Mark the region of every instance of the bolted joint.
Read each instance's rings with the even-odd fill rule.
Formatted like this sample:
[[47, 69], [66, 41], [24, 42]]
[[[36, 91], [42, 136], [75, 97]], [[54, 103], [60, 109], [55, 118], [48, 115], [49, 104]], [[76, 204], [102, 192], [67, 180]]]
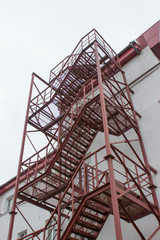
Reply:
[[14, 211], [10, 211], [9, 214], [10, 214], [13, 215], [11, 214], [15, 215], [18, 213]]
[[152, 189], [157, 189], [157, 186], [153, 184], [154, 185], [151, 185], [147, 188]]
[[115, 159], [115, 157], [111, 154], [109, 154], [105, 156], [104, 159], [107, 160], [111, 158], [111, 159]]

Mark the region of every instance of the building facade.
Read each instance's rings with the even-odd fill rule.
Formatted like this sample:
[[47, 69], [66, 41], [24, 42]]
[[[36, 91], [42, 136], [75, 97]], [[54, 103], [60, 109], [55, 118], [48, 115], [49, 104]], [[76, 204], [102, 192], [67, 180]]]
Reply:
[[[160, 153], [160, 127], [159, 123], [160, 117], [160, 20], [144, 33], [136, 39], [136, 42], [132, 42], [118, 54], [119, 61], [121, 66], [122, 72], [124, 71], [131, 94], [134, 107], [136, 113], [146, 152], [148, 157], [149, 165], [153, 181], [153, 184], [149, 190], [147, 177], [143, 174], [143, 170], [136, 161], [134, 170], [131, 161], [124, 155], [132, 156], [131, 150], [125, 147], [125, 141], [120, 135], [119, 139], [113, 131], [118, 132], [112, 122], [112, 129], [110, 126], [110, 137], [111, 145], [121, 143], [120, 150], [125, 152], [122, 157], [126, 161], [130, 161], [128, 168], [132, 171], [141, 172], [134, 177], [138, 183], [148, 194], [146, 192], [146, 201], [150, 201], [150, 196], [153, 188], [156, 193], [159, 203], [160, 201], [160, 187], [159, 189], [160, 175], [159, 173], [160, 169], [159, 159]], [[152, 239], [156, 240], [160, 239], [160, 231], [158, 219], [154, 215], [154, 211], [158, 211], [154, 205], [152, 213], [147, 207], [142, 208], [145, 201], [141, 201], [139, 206], [134, 204], [126, 206], [124, 212], [127, 208], [126, 216], [120, 209], [120, 214], [121, 218], [120, 222], [122, 231], [122, 238], [118, 236], [118, 231], [115, 225], [119, 223], [115, 219], [114, 206], [100, 228], [100, 222], [95, 226], [101, 229], [96, 231], [91, 218], [89, 229], [85, 234], [74, 232], [65, 238], [65, 230], [70, 220], [65, 221], [62, 227], [59, 231], [64, 234], [64, 239], [112, 239], [110, 240], [119, 239]], [[46, 239], [58, 239], [58, 216], [57, 213], [50, 219], [49, 205], [56, 205], [57, 201], [49, 202], [41, 207], [32, 202], [32, 197], [29, 201], [24, 201], [26, 196], [31, 192], [26, 192], [22, 194], [16, 209], [12, 239], [43, 239], [41, 233], [36, 232], [37, 234], [24, 238], [24, 236], [43, 228], [49, 219], [48, 226], [45, 230]], [[92, 182], [92, 186], [83, 180], [80, 184], [82, 188], [86, 190], [90, 194], [94, 184], [90, 171], [94, 172], [94, 163], [96, 160], [95, 156], [97, 156], [99, 164], [106, 154], [104, 153], [105, 138], [103, 126], [99, 128], [98, 132], [89, 147], [85, 159], [85, 167], [87, 173], [83, 169], [82, 175], [87, 174], [87, 178]], [[10, 215], [13, 198], [16, 179], [14, 178], [9, 181], [0, 187], [0, 239], [7, 239], [9, 228]], [[126, 135], [129, 140], [129, 146], [134, 149], [140, 155], [136, 158], [142, 157], [140, 151], [135, 139], [134, 129], [130, 128], [129, 124], [122, 119], [121, 123], [128, 127]], [[121, 166], [116, 169], [115, 173], [116, 179], [123, 180], [124, 176], [129, 179], [128, 184], [131, 182], [131, 176]], [[34, 171], [27, 174], [24, 169], [24, 174], [21, 174], [19, 181], [21, 187], [27, 178], [32, 178]], [[107, 164], [106, 159], [98, 170], [98, 181], [101, 178], [103, 182], [102, 170]], [[121, 72], [114, 69], [114, 78], [122, 84], [122, 79]], [[41, 202], [45, 198], [42, 194], [38, 195], [40, 191], [40, 187], [34, 185], [33, 191], [37, 191], [34, 196], [40, 196]], [[143, 194], [142, 192], [139, 196], [136, 191], [130, 195], [140, 200]], [[75, 187], [80, 176], [74, 179], [74, 191], [78, 194], [79, 189]], [[127, 194], [135, 188], [132, 184], [127, 188], [123, 189]], [[134, 223], [126, 219], [127, 213], [134, 217]], [[91, 91], [87, 85], [85, 98], [89, 98]], [[102, 207], [101, 211], [107, 211], [108, 205], [102, 206], [99, 200], [98, 205]], [[66, 217], [69, 207], [62, 214], [61, 223]], [[44, 167], [43, 162], [40, 162], [39, 169], [39, 178], [40, 172]], [[72, 214], [77, 210], [79, 206], [77, 201], [77, 206], [72, 207]], [[91, 238], [92, 233], [98, 231], [98, 236]], [[108, 69], [112, 68], [112, 61], [108, 63]], [[98, 90], [94, 90], [94, 94], [98, 96]], [[68, 218], [73, 219], [73, 215], [68, 214]], [[97, 85], [93, 83], [93, 88], [96, 89]], [[101, 69], [104, 67], [101, 61], [100, 63]], [[81, 221], [81, 227], [85, 229], [85, 227]], [[105, 190], [109, 196], [110, 190]], [[122, 205], [126, 202], [121, 199]], [[92, 124], [92, 129], [96, 129]], [[58, 195], [60, 199], [63, 195]], [[76, 199], [75, 194], [72, 198]], [[109, 205], [110, 200], [106, 203]], [[96, 109], [98, 114], [98, 106]], [[95, 187], [95, 191], [99, 189]], [[103, 186], [99, 185], [99, 188]], [[48, 195], [51, 193], [48, 191]], [[133, 226], [135, 222], [136, 226]], [[95, 153], [98, 148], [99, 150]]]

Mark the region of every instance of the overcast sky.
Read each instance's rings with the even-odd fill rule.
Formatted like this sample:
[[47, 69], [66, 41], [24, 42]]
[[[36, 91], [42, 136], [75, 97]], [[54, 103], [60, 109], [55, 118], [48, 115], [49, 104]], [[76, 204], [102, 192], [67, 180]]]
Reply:
[[48, 82], [49, 71], [63, 59], [70, 54], [80, 39], [93, 28], [97, 30], [113, 48], [117, 52], [123, 49], [130, 41], [134, 40], [142, 33], [160, 19], [160, 0], [155, 0], [151, 1], [141, 0], [128, 1], [128, 0], [51, 0], [0, 0], [0, 185], [4, 183], [16, 175], [18, 163], [21, 141], [30, 81], [32, 72], [35, 72]]

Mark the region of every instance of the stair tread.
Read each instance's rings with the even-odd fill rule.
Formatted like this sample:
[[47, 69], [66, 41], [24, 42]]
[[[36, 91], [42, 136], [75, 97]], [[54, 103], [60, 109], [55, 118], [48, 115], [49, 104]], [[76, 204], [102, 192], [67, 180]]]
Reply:
[[74, 171], [76, 168], [69, 164], [65, 161], [64, 161], [61, 159], [57, 160], [58, 163], [64, 167], [65, 167], [71, 171]]
[[106, 202], [106, 201], [101, 199], [98, 197], [94, 197], [93, 200], [94, 201], [99, 203], [107, 207], [109, 207]]
[[103, 218], [97, 217], [94, 213], [94, 215], [88, 212], [84, 211], [82, 211], [81, 214], [81, 216], [92, 220], [96, 222], [101, 223], [103, 222]]
[[81, 147], [80, 148], [80, 143], [76, 148], [75, 144], [77, 144], [75, 142], [77, 141], [68, 141], [66, 145], [70, 146], [69, 147], [69, 148], [73, 148], [77, 151], [83, 154], [85, 151], [85, 149]]
[[88, 147], [88, 143], [85, 143], [83, 139], [83, 142], [79, 137], [78, 135], [76, 136], [72, 134], [71, 137], [72, 139], [80, 144], [84, 147]]
[[74, 233], [83, 237], [86, 237], [90, 239], [95, 239], [95, 235], [94, 237], [92, 234], [82, 231], [83, 230], [73, 228], [72, 231]]
[[75, 92], [76, 93], [77, 93], [77, 89], [71, 88], [71, 85], [69, 84], [70, 85], [64, 84], [62, 89], [64, 90], [62, 91], [65, 91], [69, 93], [69, 94], [75, 98], [76, 96]]
[[[83, 128], [81, 127], [83, 126], [79, 126], [77, 125], [73, 133], [74, 134], [75, 133], [80, 137], [81, 137], [85, 139], [89, 142], [93, 139], [91, 138], [95, 135], [92, 133], [88, 132], [89, 131]], [[88, 135], [86, 134], [88, 133]]]
[[71, 237], [67, 237], [67, 240], [79, 240], [79, 239]]
[[76, 148], [72, 145], [68, 144], [68, 142], [67, 142], [64, 148], [64, 150], [69, 151], [69, 152], [72, 151], [72, 153], [80, 156], [84, 153], [84, 151], [82, 152]]
[[60, 169], [60, 167], [55, 165], [53, 165], [53, 169], [59, 172], [60, 173], [61, 173], [66, 176], [69, 177], [72, 175], [72, 172], [68, 172], [66, 167], [65, 169], [63, 168], [64, 169]]
[[62, 151], [65, 152], [63, 151], [67, 152], [67, 156], [69, 154], [76, 158], [77, 159], [83, 158], [81, 157], [84, 155], [80, 154], [79, 154], [72, 150], [73, 151], [71, 151], [64, 147]]
[[86, 221], [81, 220], [79, 219], [76, 224], [77, 224], [84, 227], [95, 231], [98, 231], [102, 228], [99, 226], [97, 226], [93, 224]]
[[78, 163], [79, 165], [79, 160], [78, 162], [77, 158], [72, 158], [74, 157], [69, 156], [62, 151], [61, 154], [62, 157], [73, 164], [77, 166]]
[[58, 182], [62, 182], [65, 183], [66, 181], [67, 180], [63, 177], [58, 175], [51, 171], [49, 175], [51, 178], [51, 179], [55, 179], [54, 180], [56, 179]]
[[104, 215], [107, 213], [105, 212], [109, 209], [103, 209], [105, 208], [104, 205], [102, 205], [98, 203], [98, 205], [96, 206], [89, 202], [89, 203], [86, 204], [85, 207], [96, 212], [101, 214]]
[[79, 127], [79, 131], [82, 132], [83, 132], [83, 134], [87, 135], [88, 133], [88, 135], [93, 137], [95, 133], [95, 130], [94, 129], [90, 129], [90, 132], [88, 127], [85, 122], [85, 126], [83, 120], [81, 123], [81, 120], [80, 120], [77, 126], [78, 129]]

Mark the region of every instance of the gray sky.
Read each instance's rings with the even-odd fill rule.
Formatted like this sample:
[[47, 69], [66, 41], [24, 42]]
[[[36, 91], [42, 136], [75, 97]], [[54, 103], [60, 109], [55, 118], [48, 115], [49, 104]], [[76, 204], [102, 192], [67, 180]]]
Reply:
[[57, 1], [53, 0], [0, 0], [0, 117], [0, 185], [16, 175], [18, 163], [21, 141], [27, 101], [30, 82], [32, 72], [35, 72], [47, 81], [49, 76], [49, 71], [65, 57], [70, 54], [80, 39], [93, 28], [97, 30], [113, 48], [117, 52], [123, 49], [130, 41], [134, 40], [142, 33], [159, 20], [160, 16], [159, 12], [160, 4], [159, 0], [150, 1], [142, 0], [136, 0], [132, 1], [124, 0], [61, 0]]

